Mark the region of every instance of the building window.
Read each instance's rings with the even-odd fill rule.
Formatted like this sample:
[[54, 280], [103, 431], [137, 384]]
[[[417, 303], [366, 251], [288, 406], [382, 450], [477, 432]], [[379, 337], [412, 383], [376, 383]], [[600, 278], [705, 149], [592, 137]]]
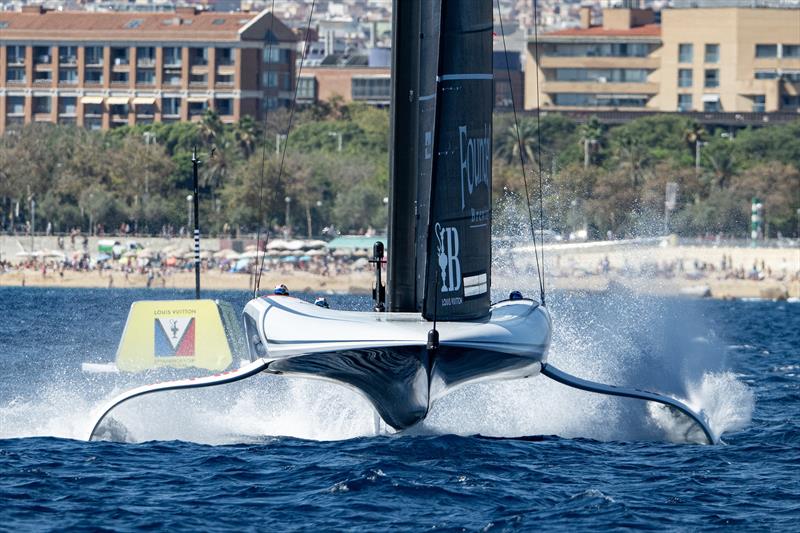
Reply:
[[800, 58], [800, 44], [784, 44], [782, 47], [782, 57], [787, 58]]
[[118, 66], [123, 66], [129, 64], [129, 60], [128, 56], [129, 52], [128, 48], [118, 47], [112, 47], [111, 50], [111, 60], [113, 65]]
[[77, 46], [59, 46], [59, 61], [60, 65], [77, 65]]
[[648, 72], [644, 69], [595, 69], [573, 68], [560, 68], [555, 70], [555, 79], [558, 81], [571, 81], [601, 83], [643, 83], [647, 81]]
[[204, 66], [208, 64], [207, 53], [207, 48], [189, 48], [190, 65], [195, 66]]
[[217, 85], [233, 85], [233, 75], [217, 75], [215, 80]]
[[33, 48], [34, 62], [37, 64], [50, 64], [52, 59], [50, 55], [50, 47], [44, 46], [36, 46]]
[[168, 116], [179, 116], [181, 112], [181, 98], [169, 98], [162, 98], [162, 114]]
[[135, 109], [136, 110], [137, 122], [139, 122], [139, 118], [144, 117], [153, 117], [155, 113], [155, 108], [154, 104], [136, 104]]
[[180, 72], [171, 72], [169, 71], [164, 73], [163, 79], [163, 83], [167, 85], [172, 85], [177, 86], [181, 85], [181, 76]]
[[85, 83], [90, 84], [103, 84], [103, 74], [102, 70], [96, 70], [87, 70], [85, 73]]
[[755, 95], [753, 98], [752, 112], [763, 113], [765, 112], [765, 108], [766, 100], [765, 95]]
[[190, 101], [188, 105], [188, 111], [190, 117], [195, 116], [199, 116], [204, 114], [206, 110], [208, 105], [207, 101], [198, 101], [194, 102]]
[[704, 112], [717, 112], [722, 111], [718, 96], [715, 98], [708, 98], [704, 99]]
[[205, 73], [203, 74], [190, 74], [190, 84], [195, 86], [200, 85], [208, 85], [208, 77]]
[[52, 71], [38, 71], [34, 73], [34, 83], [39, 84], [47, 84], [52, 82]]
[[778, 49], [777, 44], [757, 44], [755, 50], [755, 54], [756, 58], [776, 58], [778, 55]]
[[33, 102], [33, 112], [36, 114], [46, 114], [51, 112], [51, 96], [34, 96], [32, 100]]
[[25, 47], [18, 45], [10, 45], [6, 47], [7, 53], [7, 65], [24, 65], [25, 57]]
[[578, 107], [645, 107], [649, 99], [649, 95], [637, 94], [623, 94], [617, 95], [611, 94], [607, 95], [584, 93], [556, 93], [553, 98], [554, 104], [559, 106]]
[[182, 64], [181, 52], [181, 48], [177, 47], [163, 47], [163, 62], [164, 66], [173, 67], [180, 67]]
[[679, 46], [679, 63], [693, 63], [693, 44], [689, 43], [680, 43]]
[[215, 109], [219, 115], [224, 116], [233, 115], [233, 100], [229, 98], [217, 98], [214, 103]]
[[693, 83], [693, 71], [690, 69], [679, 69], [678, 74], [678, 87], [691, 87]]
[[99, 46], [89, 46], [85, 48], [85, 64], [88, 66], [103, 66], [103, 48]]
[[692, 110], [692, 94], [678, 94], [678, 111], [683, 112], [687, 112]]
[[103, 109], [102, 104], [88, 104], [84, 103], [84, 117], [100, 117], [103, 113]]
[[129, 111], [129, 104], [113, 104], [108, 107], [113, 119], [115, 117], [119, 119], [127, 120], [128, 115]]
[[268, 64], [273, 63], [279, 63], [281, 55], [279, 47], [273, 46], [269, 46], [264, 49], [263, 56], [263, 61]]
[[279, 100], [274, 97], [269, 97], [262, 100], [262, 110], [268, 110], [277, 108], [279, 104]]
[[21, 96], [8, 96], [6, 99], [6, 111], [7, 115], [24, 115], [25, 105], [25, 97]]
[[59, 83], [68, 84], [78, 84], [78, 74], [77, 69], [73, 68], [60, 68], [59, 71]]
[[773, 70], [761, 70], [755, 72], [755, 79], [765, 80], [772, 79], [777, 79], [777, 71]]
[[84, 127], [90, 130], [100, 130], [102, 127], [102, 119], [98, 118], [84, 118]]
[[262, 83], [264, 87], [274, 88], [278, 86], [278, 73], [273, 71], [263, 72], [263, 78]]
[[316, 77], [305, 77], [305, 76], [298, 79], [297, 96], [298, 100], [309, 101], [316, 101]]
[[704, 87], [709, 88], [715, 88], [719, 87], [719, 69], [705, 69]]
[[137, 47], [136, 52], [136, 60], [138, 66], [155, 66], [155, 47]]
[[788, 81], [793, 82], [795, 83], [800, 82], [800, 71], [783, 71], [782, 76], [782, 78]]
[[111, 72], [111, 82], [114, 84], [128, 84], [129, 80], [128, 72]]
[[75, 115], [77, 111], [77, 97], [60, 97], [58, 101], [59, 107], [59, 115]]
[[24, 83], [26, 79], [25, 76], [25, 68], [8, 68], [7, 71], [7, 77], [6, 75], [7, 82], [14, 83]]
[[388, 77], [374, 78], [353, 78], [351, 91], [353, 100], [383, 100], [388, 101], [391, 96], [391, 79]]
[[646, 57], [649, 53], [650, 49], [649, 45], [641, 43], [609, 43], [605, 44], [559, 44], [552, 46], [544, 46], [543, 55], [548, 56], [573, 57]]
[[136, 83], [144, 85], [151, 85], [155, 83], [155, 74], [154, 70], [150, 69], [137, 69], [136, 76]]
[[216, 55], [216, 61], [218, 66], [228, 66], [233, 65], [234, 61], [234, 56], [232, 48], [217, 48], [215, 53]]
[[796, 110], [800, 109], [800, 95], [795, 95], [783, 94], [781, 97], [781, 110]]
[[705, 63], [719, 63], [719, 44], [705, 44], [705, 55], [704, 59]]

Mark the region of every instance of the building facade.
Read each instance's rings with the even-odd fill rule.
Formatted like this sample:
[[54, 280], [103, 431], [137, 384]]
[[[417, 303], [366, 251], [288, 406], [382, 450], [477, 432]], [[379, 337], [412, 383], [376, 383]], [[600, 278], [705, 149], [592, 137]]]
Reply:
[[[721, 112], [746, 113], [792, 113], [800, 110], [800, 9], [757, 9], [733, 7], [715, 8], [663, 9], [659, 15], [650, 10], [636, 9], [608, 9], [604, 11], [602, 25], [593, 25], [589, 9], [582, 11], [581, 27], [542, 35], [537, 43], [531, 40], [527, 50], [525, 107], [558, 110]], [[538, 91], [535, 77], [539, 73]]]
[[197, 11], [193, 8], [180, 8], [170, 13], [94, 13], [74, 11], [47, 11], [33, 6], [20, 12], [0, 12], [0, 133], [15, 126], [35, 122], [73, 124], [93, 129], [103, 129], [155, 122], [199, 120], [208, 108], [215, 110], [224, 122], [236, 121], [246, 114], [260, 119], [265, 109], [286, 105], [293, 97], [295, 53], [295, 35], [287, 27], [268, 13], [224, 13]]

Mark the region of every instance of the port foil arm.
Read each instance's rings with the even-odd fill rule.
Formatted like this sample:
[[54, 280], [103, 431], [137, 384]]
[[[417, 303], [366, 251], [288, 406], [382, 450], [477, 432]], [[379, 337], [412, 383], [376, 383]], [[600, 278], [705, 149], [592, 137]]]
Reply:
[[242, 380], [253, 376], [265, 370], [268, 366], [270, 361], [260, 358], [245, 365], [235, 370], [209, 376], [170, 381], [147, 385], [132, 389], [112, 399], [98, 411], [87, 437], [88, 442], [92, 440], [103, 421], [111, 410], [123, 403], [137, 397], [157, 392], [174, 390], [198, 388], [222, 385]]
[[637, 389], [601, 384], [576, 377], [562, 371], [548, 363], [542, 366], [541, 373], [551, 379], [564, 385], [586, 391], [615, 396], [641, 399], [658, 403], [674, 408], [690, 418], [702, 429], [708, 444], [718, 444], [718, 439], [711, 430], [704, 416], [695, 412], [683, 403], [667, 396]]

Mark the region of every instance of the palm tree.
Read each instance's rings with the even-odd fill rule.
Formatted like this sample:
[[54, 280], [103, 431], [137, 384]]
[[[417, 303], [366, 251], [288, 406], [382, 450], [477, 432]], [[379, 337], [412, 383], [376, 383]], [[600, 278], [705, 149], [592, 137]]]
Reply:
[[537, 129], [535, 124], [532, 120], [526, 119], [522, 119], [519, 124], [519, 127], [512, 125], [498, 135], [495, 151], [497, 157], [504, 159], [507, 163], [511, 163], [515, 160], [519, 159], [521, 148], [525, 163], [535, 161], [535, 156], [537, 145]]
[[246, 115], [235, 124], [234, 129], [234, 137], [243, 156], [246, 160], [254, 152], [260, 136], [260, 130], [259, 126], [251, 116]]
[[212, 144], [222, 133], [224, 129], [224, 126], [217, 112], [209, 108], [206, 111], [199, 123], [199, 132], [201, 137], [206, 144]]

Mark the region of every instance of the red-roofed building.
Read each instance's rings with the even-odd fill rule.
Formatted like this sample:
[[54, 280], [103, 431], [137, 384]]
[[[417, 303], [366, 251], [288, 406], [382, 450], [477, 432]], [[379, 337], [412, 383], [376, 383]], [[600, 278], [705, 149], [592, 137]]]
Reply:
[[268, 13], [225, 13], [197, 11], [193, 8], [180, 8], [170, 13], [47, 11], [31, 5], [20, 12], [0, 12], [0, 133], [13, 125], [34, 122], [74, 124], [97, 129], [154, 122], [198, 120], [208, 108], [216, 110], [224, 122], [234, 122], [246, 114], [260, 119], [264, 109], [288, 104], [293, 94], [296, 37], [291, 30]]

